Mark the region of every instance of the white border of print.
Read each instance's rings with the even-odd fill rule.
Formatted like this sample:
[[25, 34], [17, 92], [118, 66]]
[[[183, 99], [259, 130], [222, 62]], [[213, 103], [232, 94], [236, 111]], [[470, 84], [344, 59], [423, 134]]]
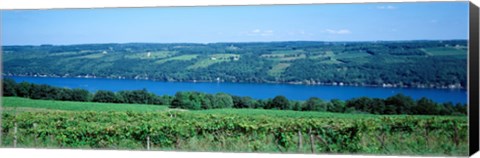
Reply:
[[[383, 156], [375, 155], [339, 155], [317, 154], [279, 154], [257, 153], [231, 153], [209, 152], [186, 152], [164, 151], [139, 151], [117, 150], [89, 150], [67, 149], [28, 149], [14, 148], [4, 149], [0, 148], [0, 154], [2, 158], [21, 158], [25, 157], [28, 158], [32, 157], [39, 158], [84, 158], [99, 157], [106, 158], [104, 157], [119, 158], [156, 158], [160, 157], [175, 158], [223, 158], [227, 157], [228, 158], [317, 158], [321, 157], [334, 158], [371, 158], [369, 157], [378, 158], [394, 158], [413, 157], [411, 156], [395, 156], [381, 155]], [[416, 156], [415, 157], [421, 158], [430, 158], [430, 157]], [[437, 157], [432, 157], [431, 158], [439, 158]]]

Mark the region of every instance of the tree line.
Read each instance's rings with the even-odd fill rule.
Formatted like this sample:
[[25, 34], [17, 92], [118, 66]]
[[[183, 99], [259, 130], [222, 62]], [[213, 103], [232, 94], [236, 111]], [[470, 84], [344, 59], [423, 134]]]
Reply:
[[114, 92], [106, 90], [100, 90], [93, 93], [83, 89], [77, 89], [61, 88], [43, 84], [36, 84], [25, 82], [17, 83], [13, 80], [8, 78], [3, 80], [3, 96], [16, 96], [34, 99], [55, 100], [70, 101], [91, 102], [114, 103], [146, 104], [161, 105], [169, 105], [170, 108], [177, 108], [195, 110], [217, 109], [226, 108], [274, 109], [281, 110], [309, 111], [347, 113], [391, 114], [428, 115], [467, 115], [467, 105], [461, 103], [453, 104], [452, 102], [438, 103], [430, 99], [424, 97], [417, 100], [402, 94], [397, 94], [385, 99], [364, 97], [355, 98], [344, 101], [337, 99], [326, 101], [316, 97], [312, 97], [304, 101], [289, 100], [284, 96], [277, 96], [273, 98], [265, 99], [256, 99], [246, 96], [237, 96], [224, 93], [211, 94], [199, 92], [178, 92], [173, 96], [166, 95], [160, 96], [149, 92], [145, 89], [141, 90], [123, 91]]
[[94, 93], [92, 93], [84, 89], [75, 88], [73, 89], [56, 87], [44, 84], [36, 84], [25, 82], [16, 83], [14, 80], [8, 78], [3, 80], [3, 96], [13, 96], [29, 98], [33, 99], [52, 100], [71, 101], [90, 102], [113, 103], [145, 104], [166, 105], [170, 104], [172, 97], [167, 95], [161, 96], [148, 92], [146, 89], [141, 90], [137, 90], [127, 91], [127, 90], [115, 92], [104, 90], [99, 90]]

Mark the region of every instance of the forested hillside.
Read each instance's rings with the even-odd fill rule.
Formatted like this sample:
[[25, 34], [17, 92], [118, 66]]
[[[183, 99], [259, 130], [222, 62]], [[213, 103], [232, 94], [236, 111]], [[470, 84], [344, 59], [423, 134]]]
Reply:
[[296, 84], [355, 85], [450, 88], [462, 88], [466, 87], [467, 55], [467, 40], [452, 40], [450, 41], [408, 41], [386, 42], [273, 42], [253, 43], [217, 43], [203, 44], [183, 43], [161, 44], [140, 43], [118, 44], [101, 44], [21, 46], [3, 46], [3, 75], [8, 76], [91, 77], [102, 78], [135, 79], [144, 79], [164, 81], [223, 82], [289, 83]]

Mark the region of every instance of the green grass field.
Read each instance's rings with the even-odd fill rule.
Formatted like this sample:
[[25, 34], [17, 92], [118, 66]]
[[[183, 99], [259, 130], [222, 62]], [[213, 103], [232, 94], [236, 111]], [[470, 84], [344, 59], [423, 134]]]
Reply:
[[[306, 58], [305, 51], [303, 50], [297, 50], [291, 51], [293, 50], [289, 50], [287, 51], [274, 51], [270, 53], [266, 54], [262, 54], [261, 57], [273, 60], [284, 61], [289, 61], [298, 59], [302, 59]], [[287, 55], [299, 55], [297, 56], [290, 56], [290, 57]]]
[[48, 55], [51, 56], [64, 56], [73, 55], [77, 55], [82, 54], [87, 52], [75, 52], [71, 51], [73, 52], [68, 52], [54, 53]]
[[178, 52], [174, 51], [159, 51], [155, 52], [150, 52], [149, 51], [150, 55], [146, 52], [130, 54], [125, 55], [125, 58], [134, 59], [159, 59], [168, 58], [175, 55]]
[[36, 100], [23, 98], [13, 97], [2, 97], [2, 107], [5, 112], [15, 112], [38, 111], [99, 111], [126, 111], [145, 112], [164, 111], [168, 109], [168, 106], [151, 105], [131, 104], [122, 104], [104, 103], [82, 102], [63, 101], [47, 100]]
[[[26, 112], [49, 111], [98, 111], [103, 112], [110, 111], [123, 112], [121, 111], [144, 112], [160, 112], [170, 110], [179, 110], [177, 109], [171, 109], [166, 105], [161, 106], [159, 105], [129, 104], [104, 103], [84, 102], [63, 101], [47, 100], [37, 100], [15, 97], [2, 97], [2, 105], [5, 112]], [[198, 110], [194, 111], [180, 110], [186, 112], [204, 114], [231, 114], [243, 116], [257, 116], [282, 117], [305, 118], [326, 118], [331, 117], [340, 118], [365, 117], [377, 117], [380, 115], [364, 114], [347, 114], [324, 112], [303, 112], [288, 110], [277, 110], [255, 109], [212, 109], [208, 110]]]
[[[66, 101], [44, 100], [37, 100], [15, 97], [2, 97], [2, 105], [4, 112], [26, 112], [49, 111], [87, 111], [110, 112], [108, 111], [123, 112], [127, 111], [136, 112], [151, 112], [180, 111], [189, 113], [230, 115], [228, 114], [243, 116], [258, 116], [298, 118], [375, 118], [388, 116], [389, 117], [404, 117], [407, 115], [384, 115], [364, 114], [356, 113], [358, 114], [324, 112], [304, 111], [282, 110], [254, 109], [220, 109], [198, 110], [171, 109], [166, 105], [127, 104], [107, 103], [83, 102]], [[467, 119], [464, 116], [434, 116], [437, 117], [446, 118]], [[432, 118], [432, 116], [427, 116], [417, 115], [414, 117], [423, 118]]]
[[279, 63], [277, 64], [273, 67], [273, 68], [268, 71], [268, 74], [272, 76], [280, 76], [285, 70], [287, 68], [292, 64], [288, 63]]
[[453, 48], [446, 48], [442, 47], [440, 48], [430, 48], [420, 49], [422, 50], [428, 54], [432, 56], [466, 56], [464, 55], [468, 52], [465, 50]]
[[105, 56], [105, 54], [101, 53], [95, 53], [97, 54], [92, 54], [76, 57], [72, 58], [74, 59], [97, 59]]
[[191, 60], [198, 57], [198, 55], [192, 54], [190, 55], [184, 55], [176, 56], [169, 58], [159, 60], [154, 63], [159, 64], [161, 64], [167, 62], [167, 61], [178, 60], [182, 61], [183, 60]]
[[[37, 100], [15, 97], [2, 97], [2, 105], [5, 112], [26, 112], [49, 111], [93, 111], [106, 112], [111, 111], [120, 112], [124, 111], [141, 112], [161, 112], [170, 110], [174, 110], [178, 111], [178, 109], [171, 109], [166, 105], [161, 106], [157, 105], [131, 104], [102, 103], [86, 102], [61, 101], [49, 100]], [[263, 116], [274, 117], [309, 118], [327, 118], [331, 117], [340, 118], [377, 117], [380, 115], [366, 114], [354, 114], [356, 115], [339, 113], [321, 112], [314, 112], [310, 111], [306, 112], [302, 112], [289, 110], [278, 110], [256, 109], [210, 109], [208, 110], [194, 110], [196, 111], [180, 110], [182, 111], [191, 113], [208, 114], [230, 114], [244, 116]]]
[[240, 57], [240, 55], [234, 54], [213, 54], [209, 56], [207, 57], [209, 58], [205, 58], [201, 60], [200, 60], [194, 64], [187, 67], [187, 69], [191, 69], [204, 68], [216, 63], [227, 62], [229, 62], [234, 61], [230, 58], [236, 57], [238, 60]]
[[335, 55], [335, 57], [339, 59], [354, 58], [360, 58], [367, 57], [371, 56], [371, 55], [365, 52], [349, 52], [347, 53], [343, 53]]

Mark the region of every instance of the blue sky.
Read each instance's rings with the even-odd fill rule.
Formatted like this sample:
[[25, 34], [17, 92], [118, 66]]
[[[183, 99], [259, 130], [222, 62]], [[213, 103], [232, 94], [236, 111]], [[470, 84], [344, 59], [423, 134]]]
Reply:
[[1, 45], [79, 44], [90, 43], [120, 43], [139, 42], [162, 43], [190, 42], [199, 43], [224, 42], [279, 41], [362, 41], [391, 40], [405, 40], [468, 39], [468, 2], [424, 2], [422, 3], [385, 3], [349, 4], [293, 5], [258, 6], [184, 7], [149, 8], [78, 9], [34, 10], [15, 10], [1, 11]]

